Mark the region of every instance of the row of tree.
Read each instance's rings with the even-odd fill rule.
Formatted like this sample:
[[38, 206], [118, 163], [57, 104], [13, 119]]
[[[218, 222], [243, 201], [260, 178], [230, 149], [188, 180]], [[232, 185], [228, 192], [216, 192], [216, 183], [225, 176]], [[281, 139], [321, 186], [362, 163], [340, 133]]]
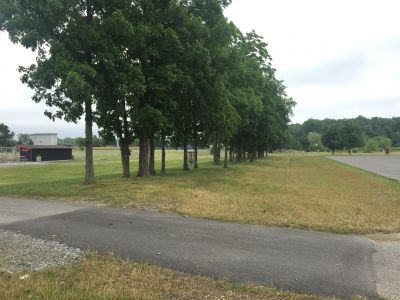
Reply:
[[188, 144], [192, 145], [196, 153], [199, 145], [213, 143], [214, 164], [221, 164], [221, 150], [225, 149], [225, 168], [229, 160], [234, 161], [252, 160], [282, 146], [285, 139], [285, 132], [295, 102], [286, 95], [284, 84], [276, 78], [265, 42], [254, 32], [244, 35], [222, 15], [224, 8], [230, 4], [230, 0], [59, 0], [5, 0], [0, 2], [0, 29], [8, 32], [11, 40], [37, 52], [37, 63], [27, 68], [21, 67], [22, 81], [35, 91], [33, 101], [44, 102], [51, 107], [45, 114], [51, 118], [61, 118], [76, 123], [83, 116], [86, 126], [86, 184], [94, 183], [92, 124], [97, 123], [103, 138], [117, 137], [119, 143], [124, 177], [129, 177], [130, 146], [135, 138], [139, 140], [140, 147], [138, 176], [155, 175], [155, 140], [160, 141], [163, 150], [161, 171], [165, 173], [165, 148], [169, 143], [180, 144], [184, 150], [183, 169], [189, 170], [187, 155]]
[[[393, 144], [400, 143], [400, 118], [394, 118], [390, 119], [378, 118], [367, 119], [363, 117], [359, 117], [355, 119], [331, 120], [333, 119], [317, 120], [311, 119], [305, 122], [303, 125], [297, 124], [290, 125], [288, 129], [286, 147], [298, 150], [311, 151], [323, 151], [327, 149], [331, 150], [333, 154], [337, 150], [347, 149], [351, 154], [352, 148], [364, 147], [366, 152], [374, 152], [384, 148], [387, 152]], [[385, 134], [392, 136], [393, 140]]]

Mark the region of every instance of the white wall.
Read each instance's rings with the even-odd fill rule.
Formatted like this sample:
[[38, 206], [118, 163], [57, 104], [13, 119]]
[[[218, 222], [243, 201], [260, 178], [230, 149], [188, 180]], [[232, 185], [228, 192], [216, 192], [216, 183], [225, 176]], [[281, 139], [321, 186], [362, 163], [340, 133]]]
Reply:
[[31, 140], [32, 140], [34, 145], [37, 146], [57, 146], [58, 140], [58, 135], [56, 134], [34, 134], [36, 135], [31, 135]]

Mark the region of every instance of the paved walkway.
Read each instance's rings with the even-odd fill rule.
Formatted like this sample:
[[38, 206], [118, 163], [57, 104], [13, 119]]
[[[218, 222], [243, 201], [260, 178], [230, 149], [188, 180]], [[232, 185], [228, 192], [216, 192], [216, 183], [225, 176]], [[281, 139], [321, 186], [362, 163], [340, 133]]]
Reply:
[[0, 168], [8, 168], [19, 167], [36, 166], [42, 166], [50, 164], [55, 162], [0, 162]]
[[[270, 285], [292, 291], [348, 298], [353, 295], [359, 294], [374, 298], [379, 294], [389, 295], [395, 293], [399, 277], [392, 259], [398, 248], [390, 249], [380, 256], [379, 247], [370, 240], [362, 237], [257, 226], [236, 224], [181, 217], [176, 215], [128, 209], [118, 209], [95, 206], [89, 207], [35, 200], [10, 199], [0, 198], [0, 229], [18, 232], [39, 238], [55, 240], [70, 246], [109, 252], [141, 262], [146, 262], [193, 274], [207, 275], [216, 278], [224, 278], [237, 282], [252, 282]], [[387, 274], [390, 267], [395, 268], [388, 278], [377, 278], [378, 274]], [[380, 288], [383, 279], [389, 287]]]
[[400, 180], [400, 155], [376, 156], [370, 155], [365, 156], [330, 156], [329, 158], [339, 162], [345, 163], [353, 166], [370, 172], [376, 174], [396, 180]]

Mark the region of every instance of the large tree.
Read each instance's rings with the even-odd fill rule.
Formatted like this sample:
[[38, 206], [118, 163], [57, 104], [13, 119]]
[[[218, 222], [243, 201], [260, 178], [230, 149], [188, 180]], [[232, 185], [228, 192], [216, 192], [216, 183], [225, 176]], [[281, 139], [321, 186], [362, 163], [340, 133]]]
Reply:
[[33, 98], [34, 102], [43, 102], [51, 108], [44, 113], [51, 118], [62, 118], [70, 122], [77, 122], [82, 116], [85, 120], [86, 150], [86, 169], [85, 184], [95, 183], [93, 161], [93, 146], [92, 142], [94, 117], [93, 108], [97, 101], [95, 97], [98, 81], [97, 73], [94, 66], [99, 63], [98, 50], [102, 47], [99, 32], [102, 25], [102, 17], [106, 6], [105, 1], [97, 0], [54, 0], [50, 1], [36, 0], [5, 0], [0, 2], [0, 29], [8, 32], [12, 42], [20, 44], [37, 52], [37, 63], [25, 68], [19, 68], [23, 74], [22, 81], [35, 91]]
[[179, 71], [176, 66], [176, 61], [182, 47], [178, 36], [176, 32], [176, 27], [181, 26], [179, 21], [182, 13], [179, 3], [174, 1], [148, 0], [137, 0], [138, 13], [131, 16], [131, 22], [136, 25], [138, 31], [142, 36], [134, 54], [137, 55], [136, 60], [140, 65], [144, 80], [145, 89], [143, 94], [139, 98], [137, 110], [133, 116], [133, 120], [134, 129], [140, 141], [138, 177], [150, 175], [155, 175], [155, 139], [157, 135], [162, 133], [164, 135], [167, 127], [168, 119], [171, 115], [170, 111], [173, 107], [172, 87], [177, 78]]
[[212, 102], [210, 95], [211, 65], [210, 54], [207, 43], [208, 39], [209, 29], [202, 21], [202, 17], [190, 11], [191, 7], [185, 7], [186, 12], [180, 14], [180, 25], [176, 28], [182, 47], [176, 61], [179, 71], [179, 75], [173, 89], [174, 92], [172, 96], [176, 104], [173, 115], [172, 121], [175, 131], [175, 141], [179, 143], [184, 149], [183, 162], [183, 170], [188, 171], [190, 170], [188, 162], [188, 146], [191, 142], [195, 151], [194, 167], [198, 167], [197, 158], [197, 148], [207, 128]]
[[24, 134], [20, 133], [22, 134], [18, 134], [17, 138], [19, 139], [17, 140], [18, 144], [23, 145], [33, 145], [33, 142], [30, 135], [28, 134]]
[[[206, 35], [202, 42], [209, 54], [209, 68], [201, 89], [205, 88], [207, 92], [207, 96], [195, 101], [201, 100], [197, 104], [203, 105], [204, 102], [206, 109], [202, 111], [207, 113], [207, 118], [205, 118], [203, 124], [207, 131], [212, 137], [213, 145], [214, 165], [219, 165], [221, 162], [221, 145], [224, 143], [223, 138], [224, 120], [223, 116], [228, 95], [227, 82], [227, 76], [230, 69], [230, 46], [232, 45], [236, 29], [231, 22], [229, 23], [223, 13], [224, 9], [232, 2], [229, 0], [190, 0], [189, 11], [201, 19], [206, 29]], [[198, 80], [194, 81], [198, 84]]]
[[340, 128], [340, 134], [343, 145], [343, 146], [349, 153], [351, 156], [353, 148], [358, 147], [360, 147], [364, 145], [363, 141], [362, 130], [360, 126], [349, 120], [345, 120]]
[[96, 91], [97, 104], [96, 121], [100, 129], [100, 132], [103, 137], [111, 138], [116, 137], [120, 148], [123, 178], [130, 178], [130, 146], [133, 141], [134, 135], [133, 117], [138, 107], [139, 98], [144, 94], [145, 88], [143, 75], [136, 55], [136, 50], [138, 47], [139, 41], [143, 36], [140, 31], [135, 30], [135, 25], [130, 20], [131, 16], [137, 12], [137, 7], [131, 5], [131, 1], [121, 1], [109, 5], [106, 10], [107, 12], [103, 18], [103, 25], [99, 33], [103, 42], [102, 47], [98, 52], [99, 61], [94, 67], [98, 75], [98, 87]]
[[231, 101], [237, 112], [240, 118], [239, 125], [231, 140], [232, 160], [234, 156], [238, 162], [248, 159], [252, 161], [258, 157], [264, 156], [265, 151], [272, 151], [282, 146], [286, 136], [285, 131], [287, 127], [294, 103], [286, 94], [284, 85], [275, 76], [275, 71], [271, 66], [271, 58], [267, 50], [267, 46], [263, 39], [254, 32], [249, 33], [244, 36], [239, 31], [233, 50], [234, 54], [231, 59], [234, 63], [229, 73], [229, 90], [232, 96]]
[[0, 146], [7, 147], [11, 146], [14, 144], [13, 140], [14, 134], [15, 136], [14, 132], [11, 131], [8, 126], [3, 123], [0, 123]]
[[341, 132], [340, 127], [338, 124], [336, 124], [332, 126], [322, 135], [322, 142], [324, 146], [328, 148], [332, 151], [332, 155], [335, 155], [335, 150], [342, 148], [343, 146], [342, 140], [340, 132]]

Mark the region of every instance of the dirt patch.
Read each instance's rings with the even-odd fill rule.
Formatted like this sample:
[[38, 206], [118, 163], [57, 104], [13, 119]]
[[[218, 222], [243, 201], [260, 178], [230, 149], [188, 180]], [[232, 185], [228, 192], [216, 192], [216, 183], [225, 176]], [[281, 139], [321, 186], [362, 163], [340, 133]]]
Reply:
[[400, 234], [371, 234], [367, 235], [367, 239], [368, 238], [374, 242], [375, 244], [379, 244], [387, 242], [400, 242]]

